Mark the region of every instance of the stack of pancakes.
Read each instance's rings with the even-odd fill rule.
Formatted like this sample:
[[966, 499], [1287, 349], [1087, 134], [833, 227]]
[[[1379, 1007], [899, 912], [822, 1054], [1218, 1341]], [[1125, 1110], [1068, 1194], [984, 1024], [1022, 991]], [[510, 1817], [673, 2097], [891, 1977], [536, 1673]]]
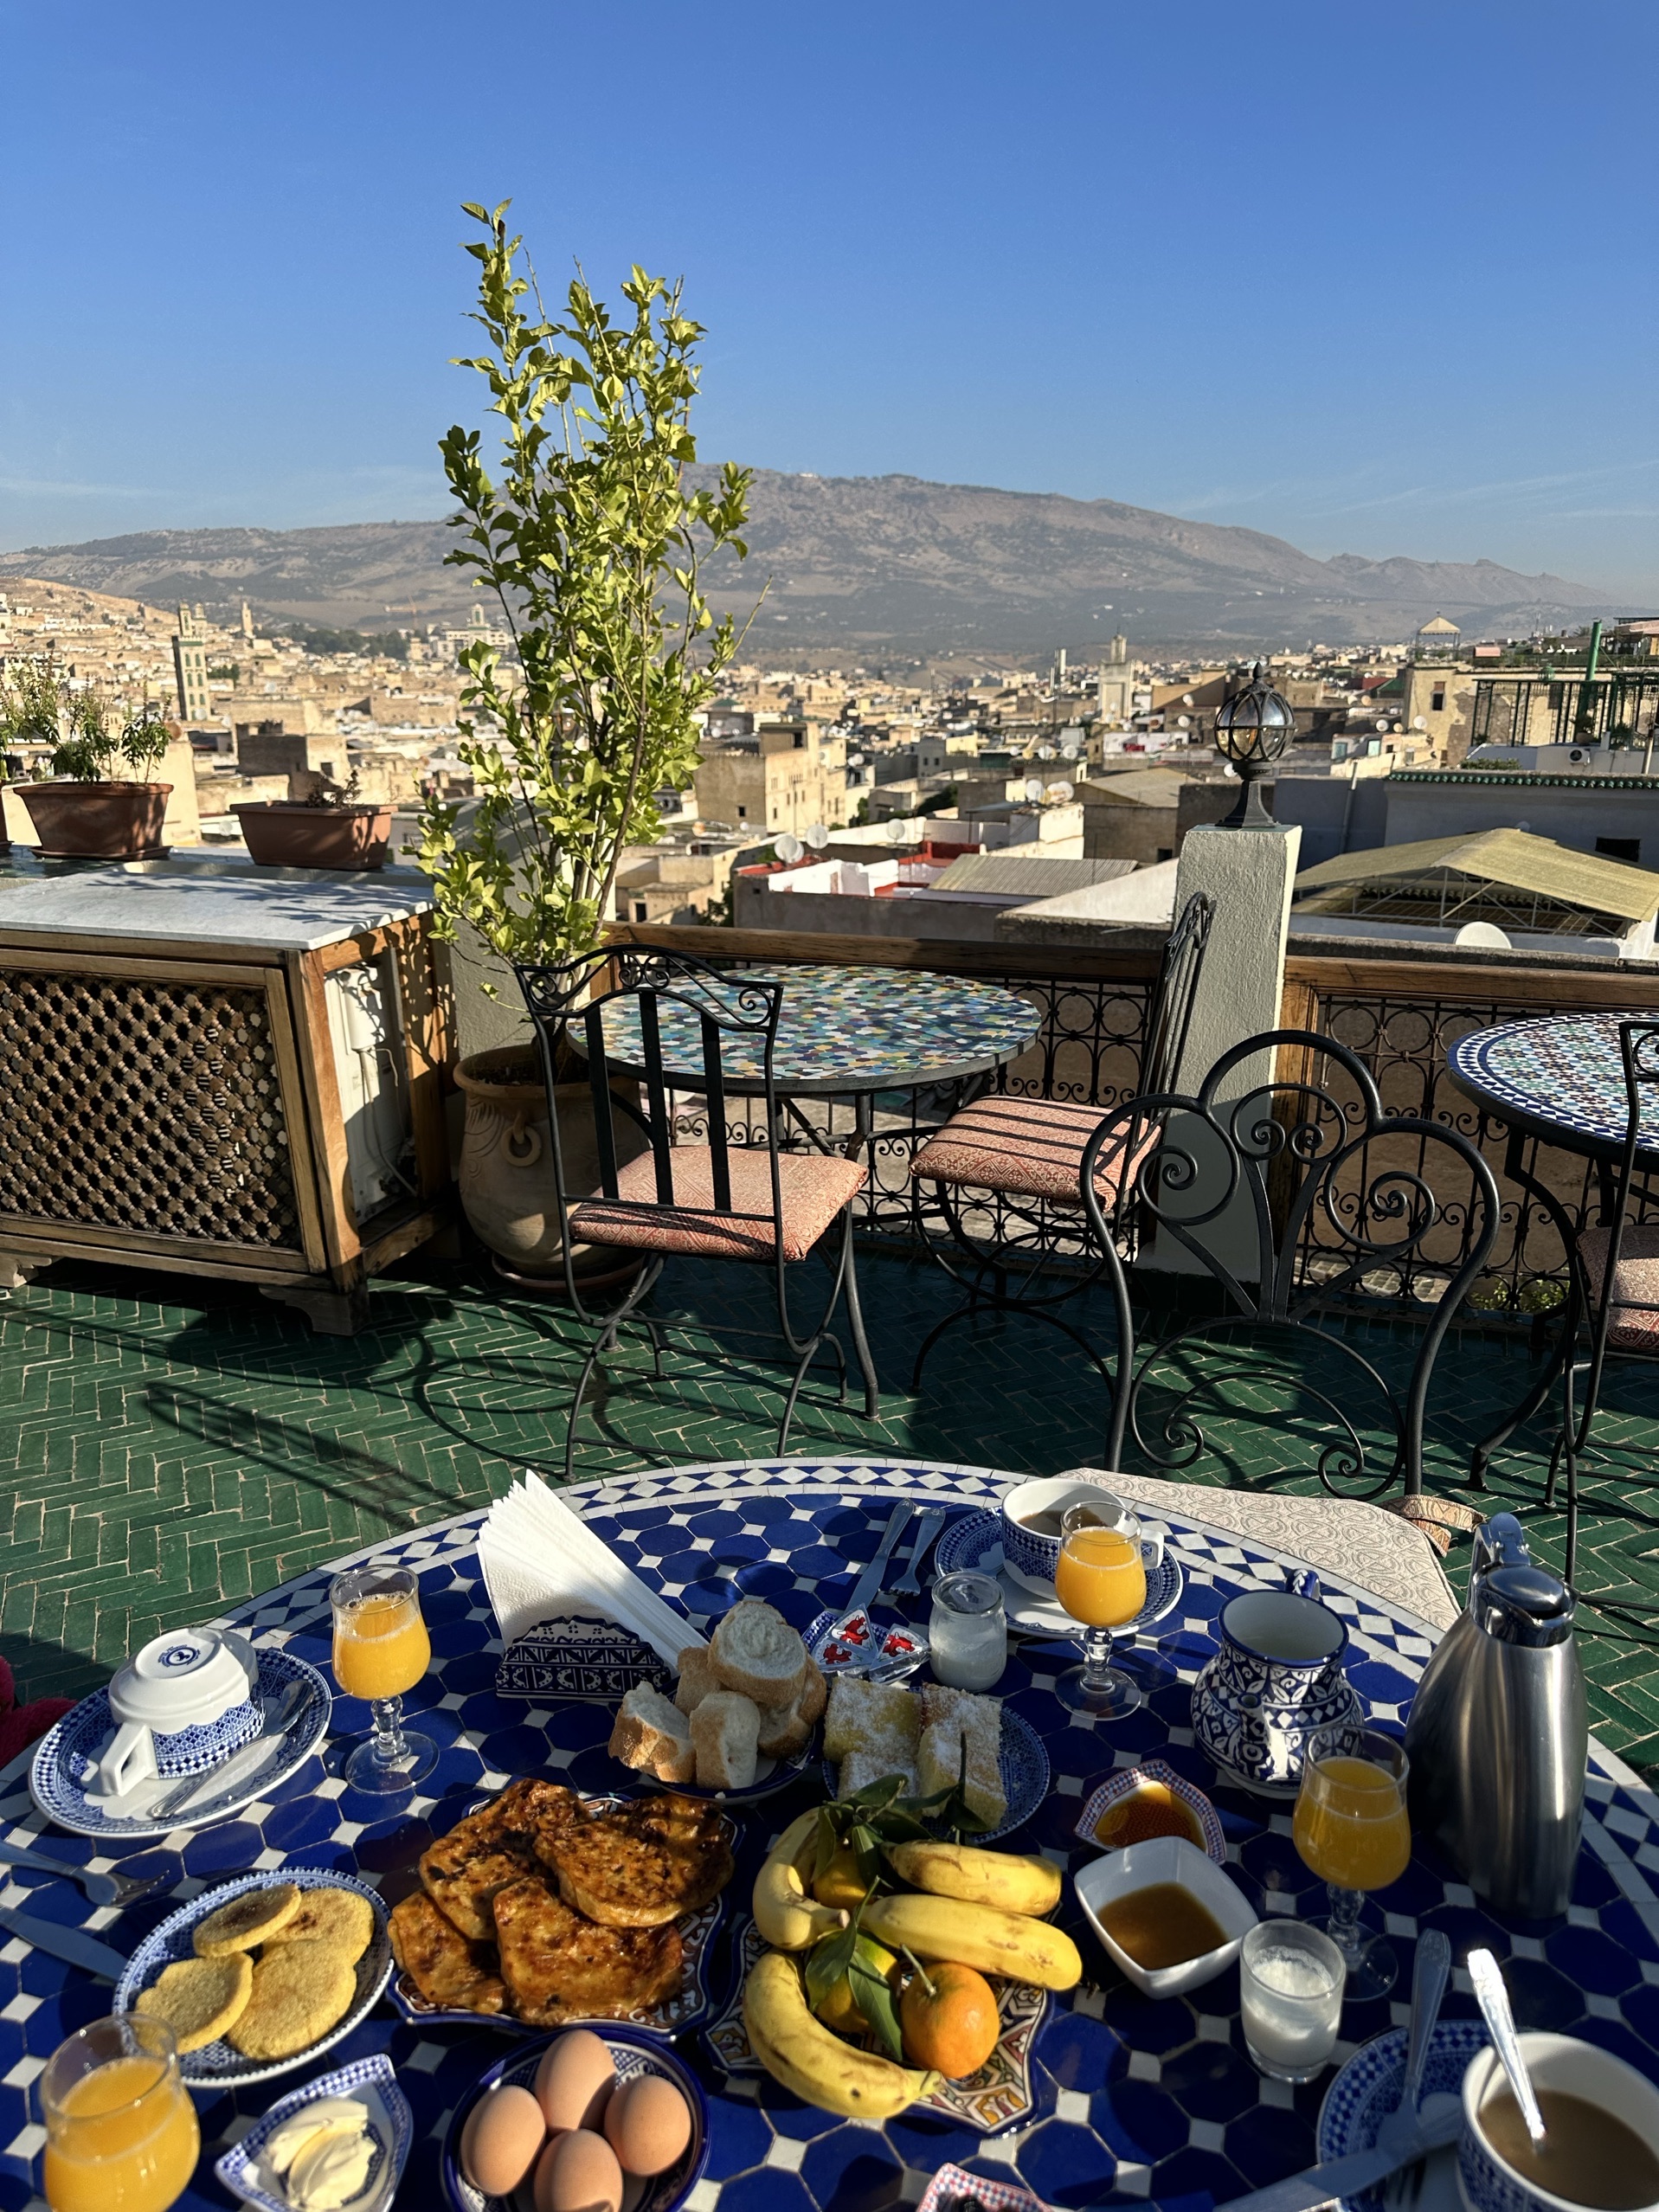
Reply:
[[678, 1992], [684, 1968], [678, 1919], [712, 1902], [735, 1868], [724, 1821], [715, 1806], [667, 1793], [595, 1814], [570, 1789], [526, 1778], [460, 1823], [421, 1857], [421, 1890], [403, 1900], [391, 1913], [390, 1935], [396, 1962], [429, 2003], [485, 2014], [511, 2013], [529, 2024], [554, 2026], [576, 2018], [619, 2017], [660, 2005]]

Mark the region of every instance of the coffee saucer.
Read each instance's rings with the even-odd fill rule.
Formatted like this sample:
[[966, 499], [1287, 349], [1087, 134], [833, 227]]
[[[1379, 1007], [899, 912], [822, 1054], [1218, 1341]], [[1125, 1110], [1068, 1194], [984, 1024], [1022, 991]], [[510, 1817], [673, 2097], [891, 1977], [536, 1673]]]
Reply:
[[[1003, 1594], [1006, 1616], [1010, 1628], [1027, 1635], [1076, 1638], [1080, 1633], [1078, 1623], [1060, 1606], [1048, 1585], [1048, 1595], [1041, 1595], [1015, 1581], [1003, 1563], [1000, 1515], [993, 1511], [981, 1510], [960, 1516], [942, 1535], [935, 1550], [935, 1572], [937, 1577], [968, 1567], [995, 1574]], [[1168, 1615], [1179, 1603], [1186, 1584], [1182, 1568], [1167, 1546], [1162, 1561], [1147, 1572], [1147, 1602], [1141, 1611], [1117, 1633], [1125, 1636], [1142, 1632]]]
[[316, 1750], [326, 1732], [332, 1701], [329, 1684], [315, 1668], [284, 1649], [259, 1649], [258, 1701], [267, 1711], [273, 1711], [293, 1684], [301, 1686], [297, 1708], [284, 1729], [281, 1748], [270, 1761], [220, 1797], [208, 1796], [188, 1813], [160, 1819], [151, 1809], [177, 1786], [177, 1777], [130, 1792], [131, 1812], [110, 1810], [122, 1801], [98, 1798], [74, 1778], [95, 1771], [98, 1758], [113, 1736], [114, 1725], [106, 1691], [100, 1688], [80, 1702], [41, 1739], [30, 1767], [29, 1788], [35, 1804], [48, 1820], [73, 1833], [97, 1839], [112, 1849], [215, 1823], [282, 1789]]

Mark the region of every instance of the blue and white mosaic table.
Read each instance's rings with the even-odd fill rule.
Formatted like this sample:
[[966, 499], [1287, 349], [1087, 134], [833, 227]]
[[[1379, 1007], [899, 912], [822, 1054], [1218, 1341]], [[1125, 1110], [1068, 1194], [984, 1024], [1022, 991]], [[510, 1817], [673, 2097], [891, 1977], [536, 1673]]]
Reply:
[[[774, 1051], [774, 1083], [780, 1096], [847, 1096], [929, 1087], [984, 1073], [1019, 1056], [1034, 1042], [1042, 1024], [1031, 1003], [1001, 987], [932, 972], [897, 968], [797, 966], [781, 972], [785, 988]], [[659, 1007], [664, 1065], [696, 1087], [703, 1080], [703, 1046], [698, 1018], [689, 1009], [666, 1000]], [[643, 1064], [638, 1012], [633, 1000], [618, 1000], [604, 1016], [608, 1058], [619, 1067], [638, 1069]], [[759, 1087], [764, 1071], [761, 1043], [723, 1032], [722, 1065], [728, 1089], [738, 1094]]]
[[[1000, 2138], [905, 2115], [878, 2129], [809, 2109], [765, 2078], [723, 2078], [695, 2030], [679, 2042], [711, 2094], [711, 2156], [691, 2212], [874, 2212], [920, 2199], [927, 2178], [947, 2161], [1029, 2187], [1052, 2206], [1149, 2202], [1193, 2212], [1311, 2162], [1318, 2106], [1331, 2075], [1296, 2091], [1259, 2077], [1241, 2044], [1236, 1970], [1180, 2000], [1152, 2003], [1116, 1975], [1068, 1904], [1061, 1915], [1082, 1940], [1087, 1979], [1051, 2009], [1035, 2045], [1033, 2112]], [[363, 1553], [418, 1568], [435, 1663], [411, 1702], [445, 1751], [426, 1793], [389, 1817], [314, 1758], [279, 1794], [222, 1826], [135, 1854], [124, 1866], [177, 1871], [175, 1887], [122, 1914], [89, 1912], [72, 1885], [12, 1877], [5, 1900], [129, 1949], [184, 1896], [228, 1870], [287, 1862], [357, 1870], [392, 1898], [413, 1885], [413, 1860], [480, 1791], [538, 1771], [590, 1790], [613, 1785], [606, 1707], [500, 1701], [492, 1687], [501, 1648], [474, 1569], [475, 1514]], [[621, 1554], [697, 1620], [719, 1615], [743, 1592], [765, 1596], [799, 1624], [846, 1594], [899, 1497], [976, 1508], [1015, 1479], [990, 1470], [923, 1463], [800, 1459], [633, 1476], [567, 1491]], [[1483, 1942], [1502, 1960], [1522, 2024], [1567, 2031], [1608, 2047], [1659, 2079], [1659, 1802], [1599, 1750], [1591, 1759], [1586, 1843], [1566, 1919], [1521, 1929], [1496, 1924], [1427, 1846], [1384, 1900], [1409, 1989], [1412, 1942], [1423, 1926], [1444, 1928], [1457, 1958]], [[1055, 1775], [1052, 1795], [1015, 1842], [1071, 1864], [1086, 1855], [1071, 1832], [1087, 1795], [1111, 1770], [1156, 1752], [1215, 1798], [1235, 1875], [1258, 1911], [1315, 1915], [1325, 1901], [1293, 1849], [1289, 1812], [1222, 1788], [1191, 1742], [1187, 1686], [1210, 1652], [1219, 1610], [1238, 1590], [1278, 1585], [1287, 1556], [1175, 1514], [1164, 1523], [1187, 1577], [1183, 1604], [1129, 1655], [1149, 1701], [1126, 1721], [1086, 1726], [1050, 1694], [1053, 1674], [1074, 1655], [1055, 1643], [1020, 1645], [999, 1689], [1044, 1737]], [[45, 2060], [67, 2032], [108, 2009], [109, 1990], [15, 1939], [0, 1949], [0, 2209], [28, 2206], [41, 2140], [33, 2089]], [[488, 2027], [408, 2027], [384, 2004], [316, 2069], [388, 2051], [416, 2116], [417, 2137], [398, 2201], [412, 2212], [436, 2212], [438, 2148], [453, 2107], [505, 2044]], [[1399, 1724], [1432, 1644], [1425, 1626], [1328, 1573], [1325, 1596], [1348, 1624], [1348, 1675], [1383, 1726]], [[326, 1569], [248, 1603], [229, 1617], [256, 1640], [327, 1663]], [[298, 2075], [282, 2085], [202, 2101], [204, 2157], [183, 2205], [225, 2207], [212, 2162]], [[747, 1816], [729, 1931], [767, 1842], [816, 1791], [810, 1779]], [[37, 1834], [19, 1760], [0, 1776], [0, 1823], [13, 1841]], [[1338, 2056], [1405, 2017], [1403, 2004], [1348, 2007]], [[340, 1736], [366, 1727], [366, 1708], [344, 1699], [335, 1707]], [[92, 1846], [54, 1831], [53, 1848], [84, 1862]], [[1458, 1980], [1448, 2014], [1473, 2016], [1466, 1980]]]
[[[1566, 1148], [1595, 1156], [1617, 1154], [1627, 1140], [1629, 1104], [1620, 1045], [1618, 1017], [1597, 1013], [1509, 1023], [1472, 1032], [1450, 1049], [1448, 1071], [1461, 1090], [1495, 1118]], [[1641, 1149], [1659, 1161], [1659, 1127], [1646, 1115]]]

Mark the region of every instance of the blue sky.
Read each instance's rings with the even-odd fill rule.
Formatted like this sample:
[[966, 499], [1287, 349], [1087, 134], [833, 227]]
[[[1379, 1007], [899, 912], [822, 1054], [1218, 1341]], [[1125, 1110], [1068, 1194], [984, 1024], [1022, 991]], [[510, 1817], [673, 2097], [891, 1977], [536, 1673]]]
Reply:
[[1491, 560], [1589, 581], [1630, 604], [1659, 603], [1659, 408], [1655, 402], [1659, 11], [1649, 0], [846, 0], [459, 6], [447, 0], [294, 0], [259, 10], [181, 0], [0, 0], [6, 116], [0, 151], [0, 547], [204, 524], [300, 524], [442, 513], [435, 440], [453, 419], [480, 420], [472, 378], [446, 363], [465, 344], [470, 276], [458, 203], [508, 196], [548, 280], [579, 257], [603, 291], [633, 261], [685, 278], [689, 309], [710, 327], [698, 423], [704, 455], [833, 475], [894, 473], [1121, 500], [1283, 535], [1312, 551]]

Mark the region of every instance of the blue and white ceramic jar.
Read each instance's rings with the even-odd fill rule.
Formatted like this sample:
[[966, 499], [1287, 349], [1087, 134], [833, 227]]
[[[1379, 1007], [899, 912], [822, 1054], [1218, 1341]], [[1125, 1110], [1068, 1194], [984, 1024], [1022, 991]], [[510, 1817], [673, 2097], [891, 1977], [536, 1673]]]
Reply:
[[1318, 1577], [1305, 1570], [1287, 1575], [1287, 1591], [1251, 1592], [1232, 1599], [1219, 1617], [1220, 1649], [1201, 1672], [1192, 1693], [1192, 1719], [1196, 1743], [1229, 1778], [1253, 1790], [1289, 1795], [1299, 1786], [1306, 1744], [1313, 1733], [1356, 1718], [1360, 1706], [1341, 1669], [1348, 1633], [1338, 1616], [1320, 1601]]

